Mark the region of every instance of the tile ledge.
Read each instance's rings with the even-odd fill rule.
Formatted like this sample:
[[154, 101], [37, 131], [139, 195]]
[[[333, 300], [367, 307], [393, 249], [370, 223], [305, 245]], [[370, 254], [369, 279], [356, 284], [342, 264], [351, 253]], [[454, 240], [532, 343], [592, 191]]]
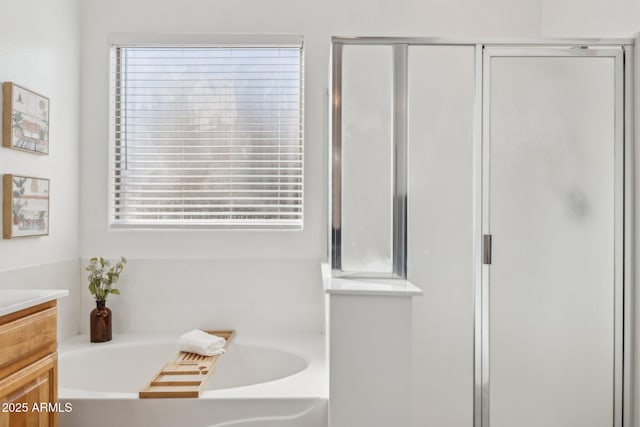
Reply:
[[423, 295], [423, 291], [408, 280], [398, 279], [379, 279], [357, 278], [339, 278], [331, 276], [331, 270], [329, 264], [323, 263], [321, 266], [322, 277], [325, 293], [331, 295], [352, 295], [375, 296], [387, 296], [410, 297]]

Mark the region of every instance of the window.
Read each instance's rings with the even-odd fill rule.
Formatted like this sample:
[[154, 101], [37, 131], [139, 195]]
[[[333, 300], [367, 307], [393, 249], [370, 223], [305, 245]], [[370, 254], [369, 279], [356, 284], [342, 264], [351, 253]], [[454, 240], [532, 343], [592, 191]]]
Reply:
[[113, 157], [110, 224], [116, 227], [151, 228], [246, 228], [257, 229], [284, 228], [301, 229], [303, 209], [303, 81], [302, 46], [140, 46], [117, 45], [112, 48], [112, 113]]

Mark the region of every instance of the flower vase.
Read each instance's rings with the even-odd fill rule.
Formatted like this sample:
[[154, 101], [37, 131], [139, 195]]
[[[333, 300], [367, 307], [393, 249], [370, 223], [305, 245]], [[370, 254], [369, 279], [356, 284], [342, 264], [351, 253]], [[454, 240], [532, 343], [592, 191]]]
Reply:
[[112, 313], [110, 309], [105, 306], [105, 300], [96, 300], [96, 307], [92, 311], [90, 315], [90, 342], [106, 342], [112, 340]]

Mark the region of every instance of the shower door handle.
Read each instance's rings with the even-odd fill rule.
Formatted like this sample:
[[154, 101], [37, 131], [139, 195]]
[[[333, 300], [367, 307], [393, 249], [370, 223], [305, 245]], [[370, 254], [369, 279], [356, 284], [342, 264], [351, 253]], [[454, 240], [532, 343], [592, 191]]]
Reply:
[[483, 264], [490, 265], [492, 264], [492, 235], [490, 234], [484, 234], [483, 237]]

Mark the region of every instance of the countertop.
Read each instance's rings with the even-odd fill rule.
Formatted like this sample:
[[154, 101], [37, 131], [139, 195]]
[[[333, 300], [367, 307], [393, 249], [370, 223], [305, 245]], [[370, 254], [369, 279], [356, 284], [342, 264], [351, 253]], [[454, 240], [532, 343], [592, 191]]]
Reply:
[[0, 289], [0, 316], [9, 314], [40, 304], [66, 296], [69, 294], [69, 290], [51, 289]]

